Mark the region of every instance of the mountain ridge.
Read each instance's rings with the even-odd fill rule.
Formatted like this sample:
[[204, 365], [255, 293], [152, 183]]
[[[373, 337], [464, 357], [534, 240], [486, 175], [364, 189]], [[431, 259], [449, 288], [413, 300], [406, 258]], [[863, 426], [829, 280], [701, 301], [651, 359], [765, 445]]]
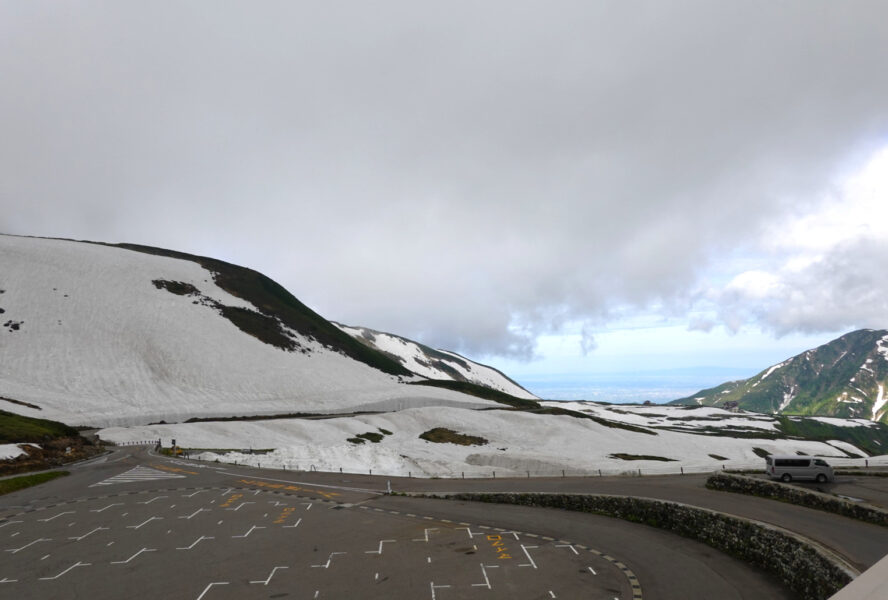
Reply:
[[2, 407], [25, 415], [47, 417], [74, 425], [122, 425], [203, 417], [311, 412], [322, 413], [386, 410], [429, 405], [490, 406], [494, 403], [451, 390], [403, 385], [416, 377], [394, 360], [358, 342], [309, 309], [278, 284], [258, 272], [214, 259], [141, 246], [105, 244], [55, 239], [0, 235], [0, 305], [5, 323], [0, 332], [0, 394]]
[[847, 418], [864, 418], [879, 422], [888, 422], [885, 388], [888, 383], [888, 330], [863, 329], [850, 332], [816, 348], [808, 350], [769, 367], [747, 379], [726, 382], [718, 386], [702, 390], [690, 396], [673, 401], [669, 404], [693, 404], [709, 406], [733, 406], [750, 411], [780, 414], [833, 416]]
[[411, 372], [431, 380], [446, 380], [472, 383], [493, 389], [522, 399], [535, 400], [540, 399], [496, 368], [476, 362], [452, 351], [436, 349], [396, 334], [383, 332], [366, 327], [346, 325], [334, 321], [333, 324], [362, 343], [396, 360]]

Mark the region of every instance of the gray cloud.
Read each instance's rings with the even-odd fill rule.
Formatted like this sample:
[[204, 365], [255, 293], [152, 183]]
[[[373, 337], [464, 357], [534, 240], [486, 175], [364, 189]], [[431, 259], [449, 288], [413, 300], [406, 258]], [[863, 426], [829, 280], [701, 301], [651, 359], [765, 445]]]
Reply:
[[841, 3], [591, 3], [451, 2], [437, 7], [411, 2], [332, 4], [191, 2], [178, 4], [9, 2], [0, 4], [0, 132], [0, 232], [148, 243], [210, 255], [260, 269], [327, 317], [420, 338], [429, 343], [470, 353], [530, 356], [535, 336], [573, 320], [599, 324], [624, 307], [690, 306], [692, 289], [703, 270], [756, 242], [766, 224], [813, 207], [838, 167], [885, 142], [888, 131], [888, 80], [880, 76], [888, 49], [888, 6], [880, 2]]
[[877, 329], [888, 327], [888, 285], [883, 274], [888, 270], [888, 239], [866, 237], [837, 245], [807, 267], [777, 275], [764, 290], [754, 290], [739, 288], [727, 289], [717, 294], [720, 321], [735, 329], [748, 322], [758, 323], [779, 335], [796, 332], [815, 333], [867, 327]]

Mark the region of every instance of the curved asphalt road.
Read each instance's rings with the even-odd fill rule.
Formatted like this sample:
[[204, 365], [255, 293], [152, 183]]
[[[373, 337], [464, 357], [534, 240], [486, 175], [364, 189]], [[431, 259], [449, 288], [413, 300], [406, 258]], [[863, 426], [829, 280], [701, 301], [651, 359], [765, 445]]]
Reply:
[[565, 511], [380, 495], [388, 483], [397, 491], [539, 491], [625, 494], [669, 499], [771, 522], [821, 541], [864, 569], [888, 551], [885, 530], [839, 517], [766, 500], [704, 490], [700, 477], [614, 478], [534, 480], [419, 480], [322, 473], [296, 473], [168, 459], [137, 448], [120, 448], [103, 457], [69, 468], [72, 475], [0, 498], [0, 598], [200, 598], [429, 598], [436, 600], [464, 598], [529, 599], [555, 598], [738, 599], [789, 598], [788, 593], [773, 578], [702, 544], [660, 530], [615, 519]]

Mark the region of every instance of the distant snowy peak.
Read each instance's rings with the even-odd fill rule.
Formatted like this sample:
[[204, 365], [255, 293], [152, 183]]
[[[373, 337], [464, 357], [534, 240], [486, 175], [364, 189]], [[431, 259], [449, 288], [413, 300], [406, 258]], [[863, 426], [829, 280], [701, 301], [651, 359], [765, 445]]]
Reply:
[[672, 404], [695, 404], [709, 406], [735, 405], [740, 408], [759, 412], [863, 418], [875, 421], [888, 422], [888, 396], [884, 393], [888, 381], [888, 331], [865, 329], [849, 333], [817, 348], [809, 350], [769, 368], [749, 379], [725, 383], [717, 387], [701, 391], [688, 398], [677, 400]]
[[351, 326], [333, 322], [342, 330], [364, 344], [396, 360], [412, 373], [428, 379], [460, 381], [469, 382], [506, 393], [519, 398], [537, 400], [538, 398], [495, 368], [475, 362], [453, 352], [442, 350], [436, 350], [403, 337], [363, 327]]

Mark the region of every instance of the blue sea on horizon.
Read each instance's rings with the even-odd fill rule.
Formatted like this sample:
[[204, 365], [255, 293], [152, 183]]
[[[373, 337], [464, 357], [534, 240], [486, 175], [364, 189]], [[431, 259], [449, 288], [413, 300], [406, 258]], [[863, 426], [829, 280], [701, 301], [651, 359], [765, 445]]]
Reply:
[[696, 368], [634, 373], [600, 373], [533, 376], [521, 377], [518, 382], [540, 398], [548, 400], [584, 400], [614, 403], [642, 403], [646, 401], [658, 404], [689, 396], [701, 390], [717, 386], [728, 381], [748, 378], [756, 373], [759, 369], [715, 368]]

